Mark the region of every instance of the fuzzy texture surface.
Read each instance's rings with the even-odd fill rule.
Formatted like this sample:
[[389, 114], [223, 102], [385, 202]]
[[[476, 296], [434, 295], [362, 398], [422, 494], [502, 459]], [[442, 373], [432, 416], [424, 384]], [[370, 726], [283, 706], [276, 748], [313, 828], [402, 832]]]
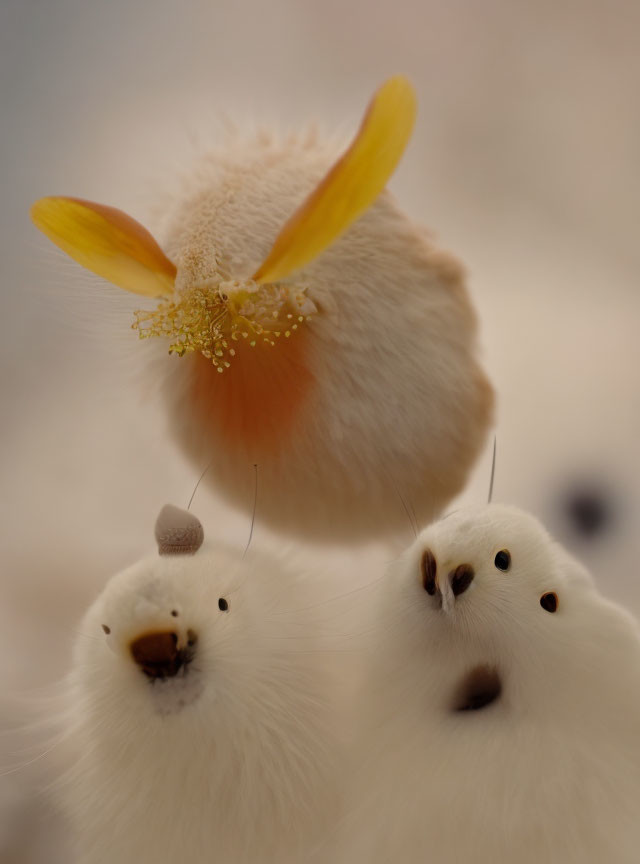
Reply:
[[[68, 737], [64, 751], [71, 766], [57, 790], [69, 815], [76, 844], [74, 863], [87, 864], [188, 861], [192, 864], [215, 862], [298, 862], [335, 816], [336, 797], [329, 785], [337, 750], [330, 707], [333, 696], [318, 621], [313, 622], [315, 581], [294, 575], [289, 563], [254, 551], [242, 559], [238, 550], [206, 544], [193, 556], [151, 556], [113, 578], [86, 615], [76, 647], [68, 700]], [[174, 635], [181, 661], [163, 676], [161, 655], [169, 635]]]
[[[206, 479], [235, 506], [246, 510], [252, 499], [253, 463], [260, 467], [262, 518], [276, 529], [309, 536], [344, 540], [403, 531], [406, 525], [397, 492], [412, 502], [421, 520], [432, 519], [464, 485], [492, 419], [493, 392], [476, 359], [476, 322], [458, 261], [442, 251], [402, 213], [387, 191], [338, 241], [288, 282], [317, 308], [289, 337], [274, 344], [238, 342], [223, 375], [201, 354], [157, 359], [166, 371], [165, 392], [174, 434], [199, 467], [212, 460]], [[163, 247], [177, 266], [177, 294], [201, 285], [217, 286], [229, 279], [248, 279], [268, 251], [283, 223], [315, 186], [340, 153], [340, 147], [318, 141], [314, 135], [280, 141], [267, 134], [253, 140], [239, 141], [203, 161], [178, 200], [164, 214]]]
[[[355, 750], [358, 769], [348, 794], [341, 853], [326, 850], [321, 859], [359, 864], [486, 862], [517, 862], [521, 864], [630, 864], [636, 860], [640, 834], [636, 811], [640, 793], [640, 632], [636, 621], [624, 610], [600, 596], [589, 574], [557, 545], [534, 518], [513, 508], [494, 506], [456, 512], [425, 530], [406, 554], [391, 567], [375, 594], [371, 624], [375, 634], [360, 699]], [[548, 599], [553, 592], [558, 600], [556, 612]], [[462, 571], [474, 576], [460, 582]]]

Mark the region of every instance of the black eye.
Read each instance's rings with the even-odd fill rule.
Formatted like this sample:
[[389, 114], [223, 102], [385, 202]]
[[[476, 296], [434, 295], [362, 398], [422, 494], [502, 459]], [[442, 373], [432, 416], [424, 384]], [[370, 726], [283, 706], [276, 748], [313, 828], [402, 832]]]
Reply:
[[500, 550], [496, 555], [494, 561], [496, 568], [502, 571], [506, 571], [509, 570], [511, 562], [511, 558], [510, 554], [508, 550]]
[[540, 604], [542, 608], [549, 612], [553, 613], [557, 611], [558, 605], [558, 598], [556, 592], [547, 592], [541, 596], [540, 600]]
[[229, 607], [229, 605], [225, 598], [219, 598], [218, 602], [218, 606], [221, 611], [228, 611]]
[[111, 631], [109, 626], [102, 624], [104, 625], [101, 625], [103, 630], [105, 634], [109, 635]]

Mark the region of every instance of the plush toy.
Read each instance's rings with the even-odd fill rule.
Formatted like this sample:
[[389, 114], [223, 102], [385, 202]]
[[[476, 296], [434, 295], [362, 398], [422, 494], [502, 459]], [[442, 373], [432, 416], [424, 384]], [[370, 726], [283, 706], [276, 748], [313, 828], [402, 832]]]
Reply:
[[353, 864], [507, 862], [522, 864], [630, 864], [638, 860], [640, 833], [637, 810], [640, 793], [640, 628], [629, 614], [600, 595], [588, 573], [555, 543], [534, 518], [511, 507], [493, 506], [457, 511], [422, 532], [415, 543], [376, 586], [371, 625], [373, 635], [358, 710], [355, 763], [359, 766], [348, 794], [341, 852], [327, 851], [321, 859]]
[[205, 159], [165, 214], [161, 248], [143, 226], [119, 210], [73, 198], [43, 198], [32, 207], [32, 217], [41, 230], [82, 265], [128, 291], [160, 300], [156, 307], [136, 311], [134, 325], [141, 337], [159, 337], [164, 346], [153, 368], [163, 381], [173, 433], [199, 465], [212, 464], [206, 478], [235, 505], [246, 510], [253, 478], [252, 465], [260, 464], [262, 517], [275, 528], [326, 539], [380, 536], [404, 529], [405, 514], [398, 495], [412, 504], [421, 519], [432, 518], [463, 486], [492, 419], [493, 390], [476, 362], [476, 320], [466, 292], [462, 267], [404, 215], [384, 187], [402, 154], [414, 124], [415, 95], [406, 78], [394, 77], [375, 94], [353, 143], [336, 161], [336, 146], [312, 133], [280, 140], [268, 133], [237, 140]]
[[155, 864], [229, 862], [240, 864], [298, 864], [335, 820], [334, 762], [338, 757], [329, 651], [325, 651], [314, 616], [317, 607], [319, 579], [304, 579], [288, 561], [249, 549], [246, 555], [219, 543], [204, 543], [201, 523], [188, 512], [166, 506], [157, 520], [158, 552], [114, 577], [86, 615], [76, 646], [68, 700], [68, 734], [62, 747], [71, 766], [59, 788], [76, 843], [74, 861], [84, 864], [151, 862]]

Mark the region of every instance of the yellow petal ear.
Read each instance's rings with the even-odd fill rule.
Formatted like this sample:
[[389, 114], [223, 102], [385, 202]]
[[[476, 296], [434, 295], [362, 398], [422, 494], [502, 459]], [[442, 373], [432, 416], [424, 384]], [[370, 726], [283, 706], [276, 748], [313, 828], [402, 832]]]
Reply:
[[411, 136], [416, 114], [416, 97], [412, 86], [406, 78], [397, 76], [386, 81], [374, 96], [367, 110], [359, 131], [349, 148], [334, 165], [316, 188], [283, 227], [270, 252], [252, 278], [259, 283], [272, 282], [283, 278], [307, 264], [325, 249], [357, 219], [377, 198], [395, 169]]
[[81, 265], [125, 290], [151, 297], [170, 296], [173, 292], [177, 268], [164, 254], [150, 233], [139, 223], [121, 210], [103, 205], [70, 197], [47, 197], [38, 200], [31, 207], [30, 214], [34, 223], [47, 237]]

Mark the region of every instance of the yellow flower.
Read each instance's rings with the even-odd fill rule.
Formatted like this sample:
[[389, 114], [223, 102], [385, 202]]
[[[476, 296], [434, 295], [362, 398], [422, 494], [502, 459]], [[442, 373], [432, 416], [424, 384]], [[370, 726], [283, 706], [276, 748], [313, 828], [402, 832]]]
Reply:
[[235, 354], [233, 343], [241, 339], [255, 346], [259, 341], [274, 346], [281, 337], [287, 338], [317, 310], [303, 288], [281, 281], [303, 268], [332, 244], [378, 197], [398, 163], [411, 136], [416, 112], [415, 94], [410, 83], [402, 75], [390, 79], [375, 93], [353, 142], [280, 231], [268, 255], [249, 280], [198, 284], [176, 293], [175, 288], [176, 268], [145, 228], [121, 210], [69, 197], [49, 197], [38, 200], [31, 209], [32, 220], [52, 241], [83, 266], [124, 289], [150, 297], [164, 298], [154, 311], [136, 311], [133, 326], [141, 337], [162, 336], [170, 340], [169, 352], [180, 355], [199, 350], [222, 373]]

